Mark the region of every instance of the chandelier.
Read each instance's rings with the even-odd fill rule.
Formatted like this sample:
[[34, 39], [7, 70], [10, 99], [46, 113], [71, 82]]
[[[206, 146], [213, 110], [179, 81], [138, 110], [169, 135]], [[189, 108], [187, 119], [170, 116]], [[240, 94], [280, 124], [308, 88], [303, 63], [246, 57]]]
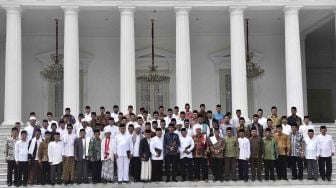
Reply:
[[50, 57], [54, 63], [50, 65], [43, 69], [40, 73], [43, 78], [48, 81], [54, 82], [58, 82], [63, 80], [64, 69], [63, 64], [59, 63], [63, 57], [63, 55], [60, 56], [58, 53], [58, 19], [55, 19], [56, 25], [56, 54], [54, 55], [55, 54], [50, 55]]
[[151, 55], [151, 64], [148, 71], [144, 73], [138, 74], [137, 77], [138, 80], [143, 80], [151, 82], [157, 82], [164, 81], [169, 79], [169, 76], [165, 73], [157, 70], [158, 66], [154, 64], [154, 19], [151, 19], [151, 36], [152, 40]]
[[246, 65], [247, 77], [249, 78], [253, 78], [259, 76], [264, 73], [264, 69], [258, 64], [253, 62], [252, 60], [255, 54], [253, 53], [255, 52], [251, 52], [249, 46], [249, 30], [248, 19], [245, 19], [246, 25]]

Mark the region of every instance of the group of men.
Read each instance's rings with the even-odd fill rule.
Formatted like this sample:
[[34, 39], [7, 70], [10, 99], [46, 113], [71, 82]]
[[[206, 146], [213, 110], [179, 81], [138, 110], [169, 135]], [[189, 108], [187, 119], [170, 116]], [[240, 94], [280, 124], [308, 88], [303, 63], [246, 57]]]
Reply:
[[[231, 113], [222, 114], [220, 105], [216, 105], [216, 112], [206, 111], [205, 105], [201, 104], [199, 110], [190, 111], [190, 104], [185, 104], [185, 111], [179, 111], [178, 107], [165, 111], [162, 106], [151, 115], [141, 107], [139, 116], [134, 114], [132, 105], [128, 107], [128, 113], [122, 114], [116, 104], [113, 108], [113, 112], [105, 111], [105, 107], [100, 107], [100, 114], [91, 111], [89, 106], [85, 106], [85, 113], [79, 114], [77, 120], [71, 113], [69, 108], [65, 108], [65, 113], [58, 122], [54, 120], [52, 112], [48, 112], [41, 125], [36, 119], [36, 114], [32, 112], [26, 126], [22, 129], [19, 121], [12, 129], [11, 137], [7, 139], [6, 148], [6, 160], [8, 164], [8, 174], [7, 181], [8, 185], [47, 184], [56, 184], [89, 183], [90, 174], [92, 183], [106, 183], [110, 182], [129, 183], [131, 175], [134, 182], [177, 181], [177, 176], [181, 176], [181, 181], [209, 181], [208, 175], [209, 167], [213, 175], [213, 181], [243, 180], [248, 182], [249, 176], [249, 168], [251, 168], [251, 180], [263, 181], [262, 172], [264, 167], [264, 180], [276, 180], [275, 171], [278, 180], [287, 180], [287, 168], [292, 168], [292, 180], [303, 180], [303, 167], [307, 167], [308, 179], [317, 181], [319, 176], [324, 180], [331, 181], [332, 161], [335, 150], [332, 137], [326, 133], [328, 129], [324, 126], [320, 126], [320, 134], [318, 134], [307, 115], [303, 120], [296, 114], [296, 108], [292, 107], [292, 115], [288, 117], [284, 116], [278, 116], [276, 106], [271, 109], [272, 114], [267, 118], [263, 117], [263, 112], [260, 108], [250, 121], [241, 116], [241, 111], [236, 109], [236, 117], [232, 118]], [[238, 163], [238, 178], [236, 171]]]

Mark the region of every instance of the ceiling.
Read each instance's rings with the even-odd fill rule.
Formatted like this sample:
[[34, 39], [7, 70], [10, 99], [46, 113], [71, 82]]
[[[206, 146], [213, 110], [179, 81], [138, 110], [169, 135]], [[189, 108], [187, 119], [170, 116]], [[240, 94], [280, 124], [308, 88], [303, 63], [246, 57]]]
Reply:
[[[111, 10], [90, 10], [84, 9], [79, 12], [79, 28], [80, 36], [120, 36], [120, 16], [119, 12], [116, 8]], [[24, 9], [22, 13], [22, 32], [24, 36], [34, 35], [40, 35], [53, 36], [55, 32], [55, 24], [54, 19], [57, 18], [61, 19], [60, 24], [60, 35], [63, 35], [63, 13], [62, 9]], [[197, 9], [190, 12], [190, 29], [191, 35], [229, 35], [229, 14], [227, 10], [203, 10]], [[173, 10], [158, 10], [154, 14], [153, 10], [138, 10], [135, 14], [135, 30], [136, 36], [141, 37], [150, 36], [150, 18], [155, 17], [155, 32], [156, 36], [175, 36], [175, 14]], [[250, 31], [251, 35], [283, 35], [284, 31], [284, 21], [283, 12], [280, 8], [275, 10], [245, 10], [245, 17], [250, 18]], [[300, 10], [300, 28], [302, 32], [305, 31], [311, 32], [310, 29], [327, 17], [332, 17], [332, 11], [320, 10]], [[5, 25], [5, 11], [0, 9], [0, 24]], [[5, 35], [5, 27], [0, 27], [0, 35]]]

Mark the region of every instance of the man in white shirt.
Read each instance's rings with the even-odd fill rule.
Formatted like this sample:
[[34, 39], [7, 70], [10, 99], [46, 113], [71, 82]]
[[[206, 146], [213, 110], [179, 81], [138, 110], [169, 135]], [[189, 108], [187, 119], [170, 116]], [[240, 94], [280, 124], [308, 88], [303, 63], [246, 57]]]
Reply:
[[50, 131], [52, 130], [50, 129], [49, 131], [48, 126], [48, 120], [46, 119], [45, 118], [42, 122], [42, 126], [40, 130], [41, 130], [41, 136], [43, 140], [45, 137], [45, 132]]
[[118, 105], [114, 105], [113, 108], [113, 112], [111, 113], [111, 117], [113, 117], [115, 121], [115, 123], [118, 123], [119, 121], [118, 114], [119, 116], [119, 109]]
[[29, 142], [32, 138], [34, 133], [34, 130], [37, 128], [36, 123], [36, 118], [35, 116], [31, 116], [29, 120], [29, 121], [28, 125], [23, 129], [27, 132], [27, 139]]
[[180, 145], [179, 150], [180, 154], [181, 170], [182, 181], [185, 181], [187, 176], [189, 181], [192, 181], [193, 170], [192, 161], [192, 152], [194, 148], [194, 142], [191, 136], [188, 135], [187, 132], [186, 128], [182, 128], [181, 131], [181, 136], [179, 137], [180, 141]]
[[193, 126], [193, 130], [194, 130], [193, 132], [195, 136], [196, 132], [196, 128], [200, 128], [199, 127], [201, 128], [201, 133], [206, 135], [208, 138], [210, 134], [210, 129], [208, 125], [203, 122], [203, 116], [199, 115], [197, 121], [199, 122]]
[[239, 174], [239, 178], [240, 180], [244, 180], [246, 183], [248, 180], [248, 163], [250, 156], [250, 142], [245, 136], [245, 131], [242, 129], [240, 129], [239, 132], [238, 145], [239, 143], [238, 162]]
[[65, 123], [62, 119], [59, 123], [59, 126], [56, 131], [57, 132], [61, 133], [60, 134], [60, 139], [63, 140], [68, 131], [67, 132], [67, 128]]
[[156, 136], [151, 139], [150, 144], [150, 150], [152, 157], [151, 156], [152, 168], [152, 181], [155, 182], [162, 181], [162, 177], [163, 161], [163, 139], [162, 132], [161, 128], [157, 128], [156, 131]]
[[60, 133], [58, 132], [56, 132], [54, 136], [55, 141], [50, 142], [48, 146], [48, 158], [50, 165], [50, 174], [51, 184], [54, 185], [56, 184], [54, 183], [61, 184], [62, 166], [62, 157], [63, 149], [64, 147], [62, 142], [60, 139]]
[[83, 129], [85, 130], [85, 135], [86, 137], [91, 139], [92, 138], [94, 137], [93, 129], [92, 128], [87, 125], [89, 125], [86, 119], [82, 119], [81, 122], [82, 127], [80, 127], [80, 129], [78, 131], [76, 136], [79, 137], [80, 135], [80, 130]]
[[308, 131], [309, 129], [313, 129], [315, 133], [315, 126], [311, 124], [310, 125], [310, 120], [309, 116], [304, 116], [304, 122], [301, 126], [300, 124], [299, 131], [299, 132], [303, 134], [304, 137], [307, 137], [308, 135]]
[[130, 160], [133, 156], [133, 144], [130, 136], [126, 134], [126, 128], [124, 124], [119, 125], [120, 133], [115, 137], [114, 142], [114, 153], [116, 160], [117, 158], [118, 179], [118, 184], [121, 184], [122, 182], [127, 183], [129, 183], [129, 166]]
[[175, 106], [173, 112], [172, 118], [175, 118], [178, 122], [180, 120], [179, 109], [179, 107], [177, 106]]
[[47, 113], [48, 126], [48, 130], [51, 131], [51, 125], [52, 123], [56, 123], [56, 124], [58, 128], [58, 122], [53, 119], [53, 114], [50, 112]]
[[319, 162], [318, 160], [319, 166], [320, 175], [323, 181], [324, 180], [327, 178], [328, 181], [331, 181], [332, 169], [332, 156], [334, 156], [335, 150], [335, 146], [333, 142], [333, 139], [331, 135], [327, 134], [327, 130], [326, 126], [321, 126], [320, 129], [321, 134], [317, 136], [319, 144]]
[[282, 124], [282, 132], [285, 134], [289, 135], [290, 132], [291, 134], [291, 125], [286, 124], [288, 123], [287, 118], [286, 116], [282, 116], [281, 120]]
[[263, 117], [263, 110], [262, 109], [258, 109], [257, 114], [259, 118], [258, 123], [262, 125], [264, 130], [267, 128], [267, 118]]
[[39, 162], [38, 153], [39, 147], [41, 143], [43, 140], [41, 137], [41, 131], [40, 129], [36, 129], [34, 133], [34, 137], [29, 141], [28, 154], [28, 158], [30, 162], [29, 169], [29, 184], [38, 184], [40, 180], [40, 174], [41, 170]]
[[186, 128], [187, 134], [187, 135], [191, 137], [195, 134], [194, 133], [193, 127], [192, 129], [190, 123], [189, 119], [185, 119], [184, 122], [184, 126], [182, 127]]
[[318, 181], [318, 168], [317, 161], [319, 157], [319, 148], [320, 148], [318, 140], [314, 135], [314, 131], [313, 129], [309, 129], [308, 132], [308, 137], [306, 137], [304, 138], [305, 158], [307, 162], [307, 168], [308, 176], [308, 180], [312, 180], [313, 179], [316, 181]]
[[85, 108], [85, 112], [84, 117], [87, 121], [91, 121], [92, 120], [91, 115], [91, 110], [90, 106], [86, 106]]
[[173, 111], [170, 107], [167, 111], [167, 115], [168, 116], [164, 117], [164, 119], [167, 125], [169, 125], [171, 121], [171, 120], [173, 117]]
[[236, 117], [231, 119], [231, 122], [230, 122], [234, 127], [235, 128], [239, 127], [239, 119], [241, 116], [241, 111], [242, 110], [238, 109], [236, 111]]
[[64, 146], [62, 156], [63, 154], [63, 178], [64, 184], [73, 184], [74, 180], [75, 166], [74, 147], [74, 142], [76, 138], [76, 135], [72, 133], [73, 129], [72, 123], [67, 125], [67, 130], [68, 132], [64, 137], [62, 141]]
[[108, 120], [108, 124], [109, 123], [106, 127], [105, 125], [103, 132], [107, 132], [108, 129], [111, 133], [110, 137], [111, 137], [113, 140], [118, 133], [119, 133], [119, 129], [118, 126], [116, 126], [114, 122], [116, 122], [113, 120], [116, 120], [112, 117], [111, 116]]
[[144, 137], [141, 133], [141, 127], [138, 123], [136, 126], [135, 124], [135, 135], [134, 133], [132, 137], [133, 151], [133, 156], [130, 162], [131, 162], [131, 175], [133, 175], [134, 181], [135, 182], [136, 182], [140, 181], [141, 167], [141, 161], [139, 153], [139, 150], [140, 142]]
[[73, 134], [74, 132], [77, 136], [78, 137], [79, 137], [79, 133], [80, 129], [84, 128], [83, 127], [82, 124], [82, 121], [87, 121], [88, 123], [88, 121], [85, 117], [84, 119], [84, 114], [79, 114], [78, 117], [78, 121], [75, 121], [77, 122], [73, 125], [74, 129], [73, 127]]
[[[22, 130], [21, 133], [21, 140], [17, 141], [15, 144], [15, 160], [17, 165], [18, 171], [18, 180], [17, 185], [20, 186], [20, 185], [27, 186], [28, 176], [28, 147], [27, 132], [26, 130]], [[22, 177], [23, 175], [23, 179], [22, 181]]]

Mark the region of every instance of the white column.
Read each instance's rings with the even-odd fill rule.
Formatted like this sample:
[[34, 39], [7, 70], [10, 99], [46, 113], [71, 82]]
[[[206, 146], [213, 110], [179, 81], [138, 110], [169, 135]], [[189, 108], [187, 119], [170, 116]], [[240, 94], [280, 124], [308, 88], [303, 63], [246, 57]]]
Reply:
[[7, 19], [6, 32], [6, 41], [5, 64], [5, 90], [4, 113], [4, 121], [1, 125], [13, 125], [17, 122], [21, 122], [22, 104], [22, 58], [21, 35], [21, 7], [16, 5], [7, 5], [2, 7], [6, 10]]
[[190, 42], [189, 19], [189, 12], [191, 9], [191, 7], [175, 7], [176, 17], [176, 104], [180, 109], [184, 109], [185, 103], [189, 103], [192, 108], [192, 91], [191, 84], [192, 86], [191, 75], [191, 70], [190, 47]]
[[79, 6], [63, 6], [64, 12], [64, 95], [63, 99], [64, 105], [64, 109], [68, 106], [71, 110], [71, 112], [76, 118], [80, 110], [79, 107], [79, 50], [78, 27], [78, 18]]
[[243, 117], [248, 118], [248, 111], [247, 92], [247, 88], [246, 65], [245, 41], [244, 26], [244, 12], [245, 6], [234, 6], [229, 8], [230, 12], [230, 35], [231, 41], [230, 39], [231, 49], [231, 66], [232, 100], [232, 112], [235, 112], [235, 110], [240, 109]]
[[302, 61], [302, 78], [303, 96], [303, 113], [300, 114], [305, 115], [309, 114], [308, 113], [308, 109], [307, 92], [307, 83], [306, 66], [306, 59], [305, 46], [305, 42], [306, 36], [303, 36], [300, 41]]
[[335, 40], [336, 38], [336, 8], [333, 12], [334, 14], [335, 26], [334, 30], [335, 28], [334, 33], [335, 31]]
[[121, 112], [126, 113], [128, 105], [133, 105], [134, 110], [137, 110], [136, 105], [136, 88], [135, 65], [135, 54], [134, 23], [134, 17], [135, 7], [119, 7], [120, 12], [121, 16], [121, 20], [120, 25], [121, 25], [120, 36], [120, 108]]
[[286, 85], [287, 107], [287, 114], [290, 114], [291, 108], [294, 105], [297, 109], [298, 115], [302, 116], [304, 112], [303, 105], [303, 93], [302, 70], [301, 60], [300, 39], [299, 22], [298, 13], [301, 6], [288, 6], [284, 8], [285, 24], [285, 51], [286, 59], [285, 57], [286, 63]]

